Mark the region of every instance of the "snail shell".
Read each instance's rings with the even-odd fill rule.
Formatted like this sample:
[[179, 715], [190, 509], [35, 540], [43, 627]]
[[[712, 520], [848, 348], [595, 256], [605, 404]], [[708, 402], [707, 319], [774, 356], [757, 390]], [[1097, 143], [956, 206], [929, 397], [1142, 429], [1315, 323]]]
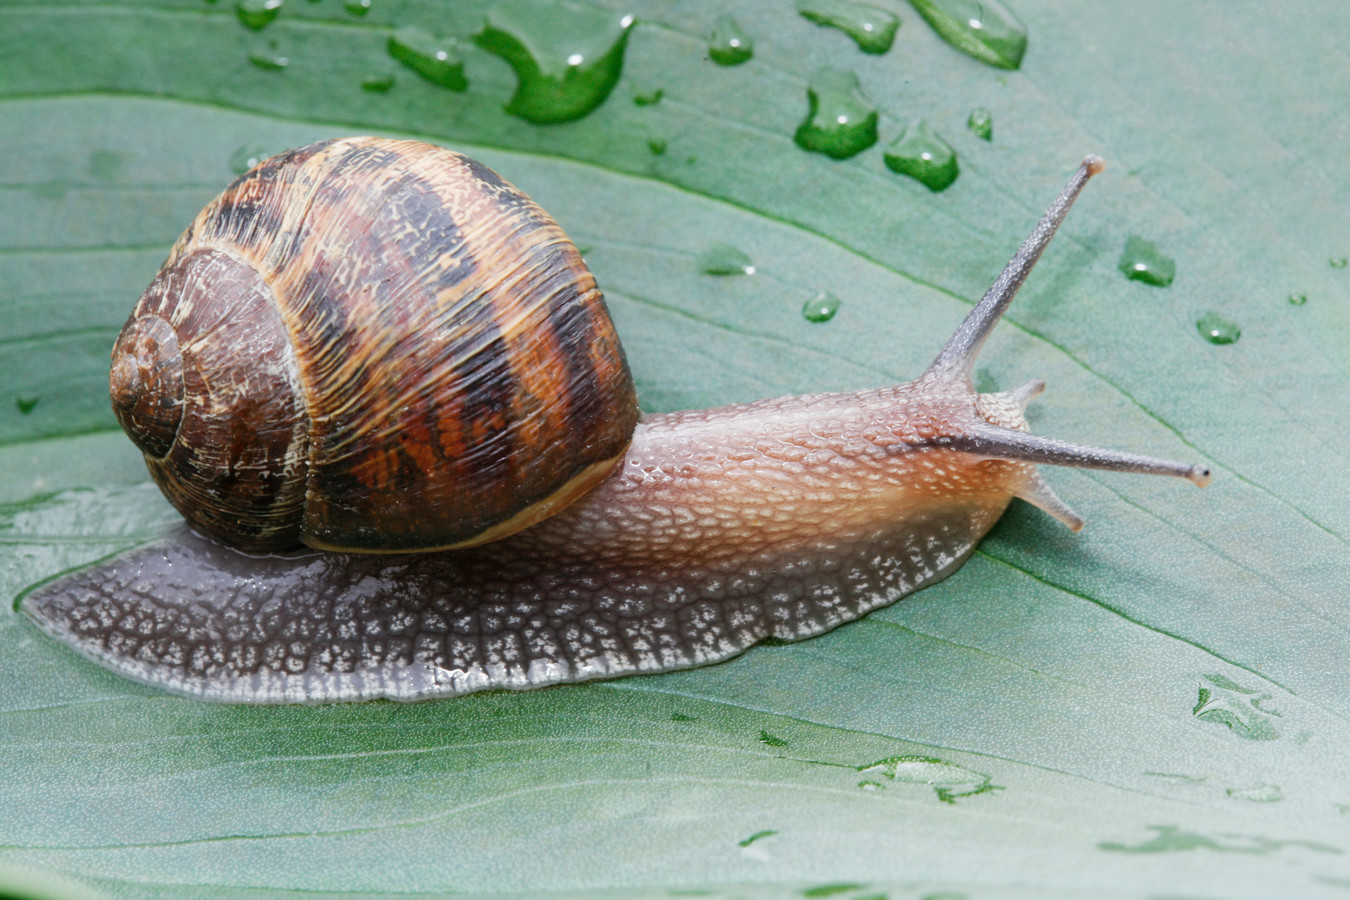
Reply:
[[168, 499], [201, 532], [245, 550], [287, 549], [302, 544], [324, 549], [392, 552], [466, 546], [514, 533], [573, 501], [607, 473], [627, 445], [638, 415], [634, 384], [601, 294], [573, 244], [544, 211], [485, 166], [464, 156], [417, 142], [359, 138], [318, 143], [272, 157], [239, 179], [196, 217], [139, 301], [113, 349], [110, 389], [114, 410]]
[[[606, 318], [576, 326], [581, 337], [559, 340], [556, 322], [604, 312], [594, 284], [549, 219], [494, 175], [462, 157], [419, 145], [360, 139], [314, 145], [277, 158], [235, 184], [192, 225], [134, 314], [114, 365], [114, 399], [165, 491], [199, 529], [254, 548], [275, 540], [382, 550], [480, 541], [552, 506], [554, 514], [504, 539], [445, 552], [386, 556], [312, 552], [300, 557], [246, 555], [188, 532], [43, 585], [22, 600], [27, 613], [58, 640], [132, 678], [202, 698], [250, 703], [422, 698], [681, 668], [727, 659], [769, 636], [790, 641], [821, 633], [944, 577], [958, 568], [1014, 497], [1025, 498], [1076, 530], [1083, 522], [1037, 474], [1040, 463], [1184, 477], [1203, 487], [1211, 477], [1205, 467], [1029, 435], [1022, 409], [1045, 386], [1038, 380], [1004, 393], [978, 394], [970, 379], [975, 357], [1100, 160], [1088, 157], [1015, 256], [923, 374], [913, 382], [852, 393], [823, 393], [647, 417], [633, 426], [632, 387]], [[474, 457], [499, 446], [536, 454], [526, 465], [489, 459], [486, 471], [526, 490], [489, 516], [473, 482], [411, 501], [398, 493], [413, 476], [462, 466], [445, 448], [459, 443]], [[215, 395], [241, 396], [257, 380], [301, 385], [300, 398], [237, 403], [248, 414], [269, 403], [284, 412], [278, 425], [234, 424]], [[227, 313], [202, 314], [211, 277], [234, 301], [284, 324], [257, 329]], [[520, 437], [541, 430], [583, 453], [548, 478], [533, 469], [553, 453]], [[220, 349], [203, 346], [229, 327], [247, 338], [222, 376], [201, 374]], [[589, 412], [576, 419], [535, 411], [554, 385]], [[590, 371], [613, 374], [619, 387], [595, 400], [576, 382]], [[238, 482], [247, 488], [224, 512], [198, 512], [197, 505]], [[434, 392], [451, 403], [405, 422], [403, 406]], [[470, 527], [452, 525], [437, 505], [456, 506], [456, 491], [469, 495]], [[341, 281], [346, 311], [319, 302], [317, 285]], [[496, 289], [542, 284], [543, 309]], [[534, 396], [522, 408], [501, 388], [473, 380], [490, 376]], [[433, 377], [404, 382], [404, 368], [428, 360]], [[453, 370], [473, 372], [467, 393], [439, 377]], [[279, 508], [304, 510], [299, 525], [272, 525]], [[438, 345], [467, 334], [472, 352], [441, 353]], [[592, 489], [563, 508], [579, 479], [599, 472]], [[568, 429], [582, 420], [600, 425], [599, 437], [573, 437]], [[182, 457], [188, 474], [164, 475], [157, 462]], [[430, 538], [417, 537], [424, 506], [435, 507]], [[184, 440], [201, 406], [205, 442]], [[295, 368], [253, 363], [273, 350]], [[524, 377], [545, 359], [560, 367], [555, 373]], [[421, 295], [410, 314], [388, 306]], [[470, 208], [488, 216], [488, 226], [462, 218]], [[197, 471], [218, 458], [230, 464], [216, 473]], [[380, 200], [352, 199], [354, 183]], [[192, 298], [169, 311], [175, 292]], [[487, 258], [506, 264], [487, 275]]]

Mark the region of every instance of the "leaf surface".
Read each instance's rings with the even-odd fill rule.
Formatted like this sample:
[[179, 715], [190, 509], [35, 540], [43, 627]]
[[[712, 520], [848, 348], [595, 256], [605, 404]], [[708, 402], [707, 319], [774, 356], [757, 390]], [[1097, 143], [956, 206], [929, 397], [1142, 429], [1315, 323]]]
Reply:
[[[907, 6], [891, 51], [867, 56], [840, 30], [819, 28], [782, 3], [744, 1], [730, 10], [755, 49], [750, 62], [723, 68], [706, 57], [716, 11], [675, 0], [550, 5], [634, 17], [617, 86], [594, 112], [570, 123], [536, 126], [504, 112], [517, 80], [507, 62], [473, 45], [488, 3], [375, 2], [359, 17], [334, 0], [286, 4], [272, 23], [254, 32], [227, 2], [160, 0], [143, 3], [6, 3], [0, 10], [0, 592], [12, 601], [31, 585], [161, 534], [175, 522], [106, 406], [107, 354], [118, 328], [182, 227], [250, 158], [332, 135], [375, 132], [432, 140], [481, 158], [548, 208], [583, 248], [609, 300], [648, 410], [696, 407], [801, 391], [855, 388], [914, 377], [979, 297], [1085, 152], [1108, 159], [980, 358], [981, 389], [1047, 380], [1031, 418], [1038, 433], [1213, 464], [1214, 485], [1054, 469], [1043, 474], [1090, 523], [1079, 536], [1017, 503], [968, 564], [946, 582], [813, 641], [760, 648], [717, 667], [596, 684], [410, 705], [244, 708], [199, 704], [126, 682], [54, 644], [8, 604], [0, 617], [0, 889], [34, 869], [62, 880], [50, 890], [122, 897], [516, 893], [533, 896], [667, 896], [671, 888], [731, 896], [1092, 896], [1332, 894], [1350, 885], [1350, 641], [1348, 633], [1350, 270], [1331, 263], [1350, 254], [1343, 85], [1350, 69], [1336, 6], [1297, 0], [1275, 14], [1251, 4], [1020, 0], [1013, 9], [1030, 36], [1020, 70], [1003, 72], [956, 51]], [[796, 146], [811, 74], [824, 66], [852, 72], [880, 115], [878, 144], [841, 161]], [[920, 118], [958, 151], [961, 176], [940, 194], [884, 168], [881, 149]], [[424, 80], [387, 53], [388, 35], [407, 26], [458, 39], [469, 87], [462, 94]], [[1166, 289], [1126, 279], [1117, 266], [1131, 236], [1152, 242], [1177, 265]], [[723, 243], [749, 256], [754, 275], [706, 276], [699, 259]], [[1236, 344], [1208, 344], [1194, 323], [1211, 309], [1241, 326]], [[801, 307], [823, 290], [842, 301], [829, 323], [808, 322]], [[974, 107], [993, 111], [992, 142], [965, 130]]]

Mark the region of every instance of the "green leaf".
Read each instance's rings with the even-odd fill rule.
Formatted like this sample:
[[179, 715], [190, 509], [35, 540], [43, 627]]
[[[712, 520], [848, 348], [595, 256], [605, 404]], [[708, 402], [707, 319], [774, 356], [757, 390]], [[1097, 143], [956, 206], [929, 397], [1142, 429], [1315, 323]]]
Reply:
[[[160, 0], [148, 4], [13, 2], [0, 6], [0, 557], [3, 597], [165, 532], [175, 521], [106, 407], [107, 354], [118, 327], [178, 233], [248, 157], [347, 132], [421, 136], [480, 157], [549, 208], [583, 247], [612, 305], [647, 409], [673, 409], [911, 378], [930, 360], [1086, 152], [1108, 159], [982, 355], [982, 389], [1043, 377], [1051, 387], [1031, 411], [1036, 432], [1213, 464], [1216, 480], [1205, 492], [1175, 480], [1053, 470], [1044, 475], [1089, 521], [1079, 536], [1017, 503], [965, 567], [943, 583], [811, 642], [760, 647], [722, 666], [603, 683], [408, 705], [248, 708], [204, 705], [129, 683], [57, 646], [10, 606], [0, 613], [0, 889], [36, 897], [32, 872], [54, 873], [48, 896], [179, 897], [515, 892], [532, 896], [891, 896], [1314, 896], [1350, 885], [1350, 615], [1346, 595], [1350, 498], [1350, 271], [1329, 263], [1350, 253], [1343, 86], [1350, 64], [1334, 7], [1303, 0], [1270, 11], [1251, 4], [1018, 0], [1011, 9], [1029, 35], [1020, 70], [1003, 72], [955, 49], [909, 9], [891, 51], [874, 57], [780, 3], [744, 2], [734, 15], [756, 49], [749, 62], [727, 69], [705, 58], [716, 9], [668, 0], [573, 3], [609, 20], [632, 13], [620, 78], [595, 111], [567, 124], [534, 125], [503, 110], [516, 93], [515, 70], [474, 43], [490, 3], [374, 2], [359, 17], [334, 0], [288, 3], [258, 32], [244, 25], [229, 0]], [[851, 70], [880, 114], [878, 145], [840, 161], [796, 146], [812, 71]], [[885, 169], [881, 155], [904, 121], [923, 119], [957, 151], [961, 175], [941, 194]], [[469, 87], [456, 93], [409, 70], [386, 49], [403, 27], [456, 41]], [[1170, 287], [1129, 280], [1117, 267], [1132, 237], [1176, 262]], [[699, 263], [719, 243], [744, 252], [755, 273], [713, 278]], [[1195, 325], [1210, 310], [1241, 327], [1236, 343], [1208, 344]], [[841, 301], [829, 323], [807, 322], [802, 305], [825, 290]], [[988, 143], [963, 126], [981, 106], [999, 123]]]

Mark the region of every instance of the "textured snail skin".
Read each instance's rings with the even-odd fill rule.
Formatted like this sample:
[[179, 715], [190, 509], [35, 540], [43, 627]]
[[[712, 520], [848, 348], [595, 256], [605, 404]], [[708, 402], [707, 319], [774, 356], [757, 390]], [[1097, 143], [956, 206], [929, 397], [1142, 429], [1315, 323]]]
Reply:
[[[944, 414], [973, 406], [966, 397], [946, 409], [913, 383], [882, 391], [785, 398], [746, 406], [652, 416], [639, 425], [625, 460], [599, 487], [563, 512], [509, 539], [462, 551], [401, 556], [314, 554], [298, 559], [247, 557], [193, 535], [145, 549], [91, 571], [75, 587], [29, 599], [27, 607], [49, 630], [63, 632], [133, 677], [211, 699], [254, 702], [319, 701], [388, 697], [406, 699], [688, 667], [725, 659], [770, 635], [790, 641], [819, 633], [932, 582], [960, 565], [1033, 469], [1029, 464], [972, 458], [931, 444], [940, 434]], [[1010, 424], [1021, 424], [1016, 405], [987, 395], [983, 404]]]
[[43, 586], [23, 600], [25, 609], [45, 630], [89, 656], [132, 678], [205, 699], [257, 703], [423, 698], [685, 668], [727, 659], [769, 636], [792, 641], [821, 633], [942, 578], [958, 567], [1015, 496], [1027, 499], [1076, 529], [1083, 523], [1041, 480], [1034, 465], [1044, 463], [1179, 476], [1204, 486], [1210, 473], [1201, 466], [1070, 444], [1027, 434], [1021, 409], [1044, 385], [1037, 380], [1007, 393], [977, 395], [969, 378], [976, 353], [1100, 160], [1090, 156], [1013, 260], [920, 379], [898, 386], [854, 393], [807, 395], [706, 410], [649, 416], [637, 425], [626, 455], [592, 491], [559, 513], [504, 540], [463, 550], [398, 556], [309, 553], [298, 557], [248, 556], [187, 532]]

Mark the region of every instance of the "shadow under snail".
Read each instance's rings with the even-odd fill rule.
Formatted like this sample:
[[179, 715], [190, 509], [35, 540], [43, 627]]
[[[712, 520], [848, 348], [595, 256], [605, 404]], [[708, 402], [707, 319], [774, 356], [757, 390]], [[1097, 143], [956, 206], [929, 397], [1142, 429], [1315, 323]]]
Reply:
[[110, 393], [120, 422], [191, 529], [39, 587], [22, 604], [49, 634], [128, 677], [199, 698], [254, 703], [423, 698], [693, 667], [729, 658], [768, 637], [791, 641], [819, 634], [946, 576], [957, 569], [1015, 496], [1033, 503], [1076, 531], [1083, 523], [1038, 476], [1037, 463], [1180, 476], [1205, 486], [1208, 468], [1030, 435], [1022, 409], [1045, 386], [1037, 379], [1009, 392], [976, 394], [971, 377], [974, 358], [1101, 159], [1089, 155], [996, 281], [924, 373], [910, 383], [856, 392], [814, 394], [640, 418], [627, 365], [595, 281], [556, 222], [480, 162], [417, 142], [356, 138], [314, 144], [270, 158], [232, 184], [190, 224], [134, 310], [113, 351]]

